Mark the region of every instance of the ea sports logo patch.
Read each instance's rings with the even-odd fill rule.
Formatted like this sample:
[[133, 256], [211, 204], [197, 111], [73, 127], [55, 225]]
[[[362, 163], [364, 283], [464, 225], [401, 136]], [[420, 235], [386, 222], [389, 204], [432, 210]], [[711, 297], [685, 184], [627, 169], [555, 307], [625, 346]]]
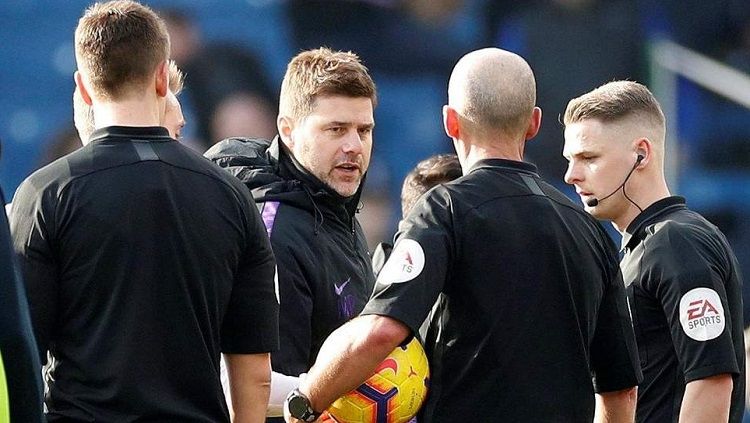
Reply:
[[712, 289], [708, 288], [695, 288], [684, 295], [680, 301], [680, 322], [686, 335], [695, 340], [700, 341], [705, 341], [717, 338], [723, 332], [726, 325], [724, 310], [718, 293]]
[[378, 283], [383, 284], [400, 283], [409, 281], [415, 278], [422, 272], [425, 262], [424, 252], [420, 244], [416, 241], [409, 239], [402, 239], [396, 245], [380, 274], [378, 279]]

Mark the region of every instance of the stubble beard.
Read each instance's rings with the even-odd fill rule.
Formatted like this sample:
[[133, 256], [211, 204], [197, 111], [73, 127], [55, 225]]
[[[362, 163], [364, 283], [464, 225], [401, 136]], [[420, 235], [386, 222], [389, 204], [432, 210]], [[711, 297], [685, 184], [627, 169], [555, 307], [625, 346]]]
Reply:
[[360, 164], [360, 172], [356, 179], [350, 182], [338, 180], [334, 175], [335, 169], [338, 162], [329, 165], [322, 163], [321, 158], [316, 155], [310, 148], [303, 148], [301, 153], [307, 160], [305, 167], [325, 185], [342, 197], [350, 197], [357, 193], [360, 186], [364, 171], [362, 157], [354, 157], [349, 160]]
[[[335, 166], [328, 168], [326, 171], [319, 169], [323, 166], [316, 156], [308, 155], [309, 162], [302, 165], [305, 167], [317, 178], [330, 189], [343, 197], [349, 197], [354, 195], [358, 191], [362, 178], [362, 173], [358, 176], [356, 180], [351, 182], [339, 181], [334, 177]], [[309, 151], [303, 151], [303, 153], [309, 153]]]
[[343, 197], [349, 197], [355, 195], [361, 183], [362, 175], [358, 176], [356, 180], [351, 182], [338, 181], [333, 175], [335, 168], [332, 168], [328, 173], [321, 175], [316, 175], [326, 186], [338, 194]]

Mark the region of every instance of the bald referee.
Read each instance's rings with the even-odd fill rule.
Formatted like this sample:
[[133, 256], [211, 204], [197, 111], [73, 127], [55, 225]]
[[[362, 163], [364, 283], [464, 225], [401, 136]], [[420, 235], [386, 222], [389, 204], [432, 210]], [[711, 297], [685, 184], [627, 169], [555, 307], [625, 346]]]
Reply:
[[614, 245], [594, 219], [538, 177], [535, 167], [522, 161], [525, 143], [538, 132], [542, 111], [535, 107], [535, 79], [529, 66], [520, 56], [498, 49], [483, 49], [466, 54], [454, 68], [449, 84], [449, 104], [444, 107], [444, 129], [452, 139], [465, 176], [427, 192], [406, 217], [390, 257], [379, 276], [374, 293], [362, 314], [330, 335], [308, 375], [287, 402], [287, 408], [309, 408], [312, 419], [339, 396], [361, 384], [392, 349], [416, 333], [440, 295], [425, 342], [432, 373], [429, 396], [417, 419], [421, 422], [535, 422], [542, 421], [573, 422], [592, 421], [595, 416], [595, 393], [599, 394], [597, 421], [632, 422], [635, 403], [635, 389], [640, 377], [632, 330]]

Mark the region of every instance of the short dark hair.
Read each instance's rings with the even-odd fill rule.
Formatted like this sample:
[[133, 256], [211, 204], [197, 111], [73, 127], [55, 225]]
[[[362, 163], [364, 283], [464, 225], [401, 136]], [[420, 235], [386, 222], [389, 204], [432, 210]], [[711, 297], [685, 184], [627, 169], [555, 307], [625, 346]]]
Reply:
[[75, 49], [79, 67], [87, 74], [93, 90], [100, 96], [110, 99], [118, 99], [132, 86], [144, 83], [160, 63], [168, 59], [170, 49], [169, 36], [163, 20], [150, 8], [130, 0], [117, 0], [104, 3], [97, 3], [87, 9], [80, 19], [75, 32]]
[[433, 187], [437, 185], [451, 181], [462, 176], [462, 169], [458, 157], [454, 154], [439, 154], [424, 160], [418, 163], [415, 168], [411, 170], [404, 180], [401, 193], [402, 213], [404, 218], [414, 206], [419, 198]]

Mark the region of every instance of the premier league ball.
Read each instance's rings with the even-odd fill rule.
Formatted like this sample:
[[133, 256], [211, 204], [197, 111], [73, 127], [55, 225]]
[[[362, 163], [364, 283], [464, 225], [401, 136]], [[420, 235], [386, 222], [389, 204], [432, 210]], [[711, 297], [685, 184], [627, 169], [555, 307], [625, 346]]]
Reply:
[[373, 375], [364, 383], [356, 389], [335, 401], [328, 410], [329, 414], [340, 423], [405, 423], [414, 417], [423, 403], [427, 393], [429, 378], [429, 365], [423, 348], [415, 338], [405, 345], [397, 347], [378, 367]]

